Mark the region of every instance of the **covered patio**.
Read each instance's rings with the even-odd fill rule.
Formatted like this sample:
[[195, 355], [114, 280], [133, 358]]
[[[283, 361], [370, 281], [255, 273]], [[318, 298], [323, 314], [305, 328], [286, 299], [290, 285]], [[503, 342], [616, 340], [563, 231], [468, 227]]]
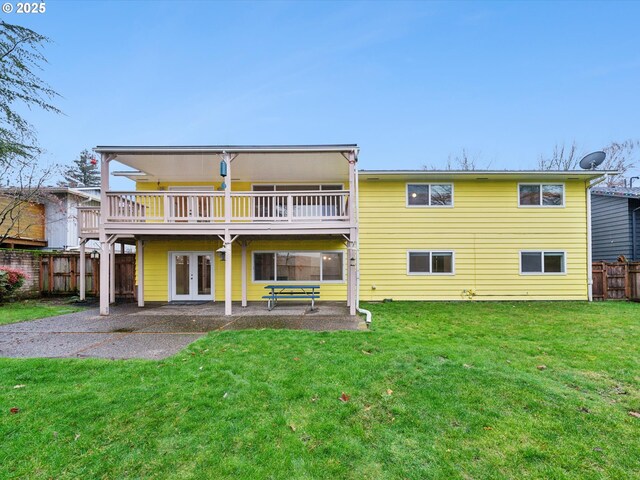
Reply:
[[[101, 211], [82, 212], [80, 233], [97, 237], [101, 243], [100, 268], [100, 313], [108, 316], [110, 304], [114, 301], [112, 276], [114, 243], [119, 242], [135, 243], [138, 267], [136, 274], [138, 305], [144, 308], [146, 300], [160, 300], [159, 291], [145, 293], [145, 265], [151, 262], [159, 265], [161, 255], [180, 255], [177, 259], [171, 257], [167, 273], [155, 270], [155, 277], [175, 274], [169, 281], [172, 285], [188, 255], [192, 256], [189, 265], [199, 262], [213, 263], [214, 257], [224, 259], [218, 277], [225, 281], [217, 290], [223, 293], [223, 315], [232, 316], [234, 301], [242, 299], [241, 305], [245, 308], [252, 282], [247, 276], [247, 265], [251, 265], [247, 246], [259, 239], [269, 238], [297, 242], [288, 248], [289, 252], [306, 249], [304, 239], [341, 241], [343, 273], [338, 279], [331, 278], [329, 282], [345, 282], [344, 296], [350, 316], [357, 315], [357, 145], [308, 145], [304, 146], [242, 146], [152, 147], [101, 146], [94, 149], [101, 157]], [[136, 181], [136, 190], [128, 192], [110, 191], [110, 166], [113, 160], [130, 169], [112, 173]], [[184, 239], [212, 240], [218, 244], [213, 250], [198, 248], [188, 250], [173, 246]], [[183, 295], [195, 296], [197, 277], [190, 269], [188, 287], [178, 286]], [[165, 252], [153, 251], [153, 242], [173, 240], [175, 244]], [[171, 285], [161, 294], [175, 301], [178, 294], [170, 291]], [[241, 275], [241, 287], [234, 293], [234, 275]], [[324, 253], [327, 248], [318, 248], [316, 254]], [[286, 281], [274, 276], [273, 282]], [[214, 292], [205, 294], [215, 298]], [[172, 265], [181, 262], [177, 269]], [[291, 280], [309, 281], [303, 278]]]

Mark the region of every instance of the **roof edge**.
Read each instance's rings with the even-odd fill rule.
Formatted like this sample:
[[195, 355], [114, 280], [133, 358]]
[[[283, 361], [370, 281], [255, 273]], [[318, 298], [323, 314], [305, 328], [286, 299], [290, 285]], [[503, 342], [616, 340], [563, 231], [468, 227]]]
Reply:
[[338, 152], [359, 151], [358, 144], [327, 144], [325, 145], [243, 145], [183, 146], [107, 146], [99, 145], [92, 149], [97, 153], [129, 153], [127, 154], [181, 153], [185, 154], [192, 153], [221, 153], [225, 152], [232, 153], [295, 153], [318, 152]]

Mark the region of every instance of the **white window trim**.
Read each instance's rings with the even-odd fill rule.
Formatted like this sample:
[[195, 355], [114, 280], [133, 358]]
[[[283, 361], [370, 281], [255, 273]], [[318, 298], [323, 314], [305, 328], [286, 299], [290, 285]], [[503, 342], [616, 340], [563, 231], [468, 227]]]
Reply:
[[[251, 273], [252, 283], [261, 284], [277, 284], [290, 285], [316, 283], [323, 284], [342, 284], [346, 283], [346, 264], [345, 259], [347, 256], [345, 250], [290, 250], [257, 250], [252, 252], [251, 259]], [[277, 280], [277, 253], [289, 253], [318, 253], [321, 255], [324, 253], [337, 253], [342, 255], [342, 280]], [[270, 253], [274, 254], [274, 280], [255, 280], [255, 254], [262, 254], [264, 253]], [[323, 278], [322, 257], [320, 260], [320, 277]]]
[[[517, 187], [517, 191], [518, 205], [519, 208], [565, 208], [566, 198], [566, 190], [564, 182], [547, 182], [543, 183], [533, 182], [520, 182]], [[542, 188], [545, 185], [562, 185], [562, 205], [543, 205], [543, 201]], [[522, 205], [520, 195], [520, 186], [533, 186], [540, 186], [540, 205]]]
[[[567, 275], [567, 252], [563, 250], [521, 250], [519, 253], [519, 274], [525, 276], [532, 276], [530, 275], [538, 276], [542, 275], [547, 276], [563, 276]], [[541, 253], [542, 257], [542, 272], [523, 272], [522, 267], [522, 253]], [[544, 272], [544, 253], [559, 253], [563, 254], [563, 272]]]
[[[406, 257], [406, 271], [408, 276], [454, 276], [455, 274], [456, 263], [455, 262], [455, 251], [451, 250], [443, 249], [431, 249], [427, 250], [407, 250]], [[445, 272], [410, 272], [410, 253], [429, 253], [429, 267], [432, 271], [432, 254], [436, 253], [452, 254], [452, 272]]]
[[[405, 188], [405, 204], [407, 208], [454, 208], [454, 194], [455, 188], [453, 182], [407, 182]], [[409, 205], [409, 195], [408, 191], [409, 185], [429, 185], [429, 205]], [[431, 205], [431, 185], [451, 185], [451, 205]]]

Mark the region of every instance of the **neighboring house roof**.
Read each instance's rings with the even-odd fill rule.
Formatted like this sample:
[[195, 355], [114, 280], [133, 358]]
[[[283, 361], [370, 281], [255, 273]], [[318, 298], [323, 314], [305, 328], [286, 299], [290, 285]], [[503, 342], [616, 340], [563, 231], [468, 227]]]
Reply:
[[89, 200], [100, 201], [100, 195], [94, 195], [88, 192], [92, 191], [99, 190], [99, 187], [81, 187], [77, 188], [67, 187], [45, 187], [41, 190], [47, 193], [56, 194], [65, 193], [73, 195]]
[[630, 198], [640, 198], [640, 187], [633, 188], [623, 187], [597, 187], [592, 189], [592, 194], [596, 195], [613, 197]]

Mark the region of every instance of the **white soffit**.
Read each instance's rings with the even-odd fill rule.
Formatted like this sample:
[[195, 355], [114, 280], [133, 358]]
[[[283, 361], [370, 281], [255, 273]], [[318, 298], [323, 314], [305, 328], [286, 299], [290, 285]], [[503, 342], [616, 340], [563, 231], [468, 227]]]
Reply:
[[[230, 166], [231, 178], [237, 181], [262, 183], [269, 182], [323, 182], [348, 181], [349, 169], [347, 159], [339, 152], [261, 153], [237, 153]], [[214, 153], [168, 153], [118, 154], [115, 160], [147, 175], [133, 174], [128, 177], [135, 181], [144, 182], [150, 181], [173, 182], [220, 182], [219, 168], [221, 156]]]

